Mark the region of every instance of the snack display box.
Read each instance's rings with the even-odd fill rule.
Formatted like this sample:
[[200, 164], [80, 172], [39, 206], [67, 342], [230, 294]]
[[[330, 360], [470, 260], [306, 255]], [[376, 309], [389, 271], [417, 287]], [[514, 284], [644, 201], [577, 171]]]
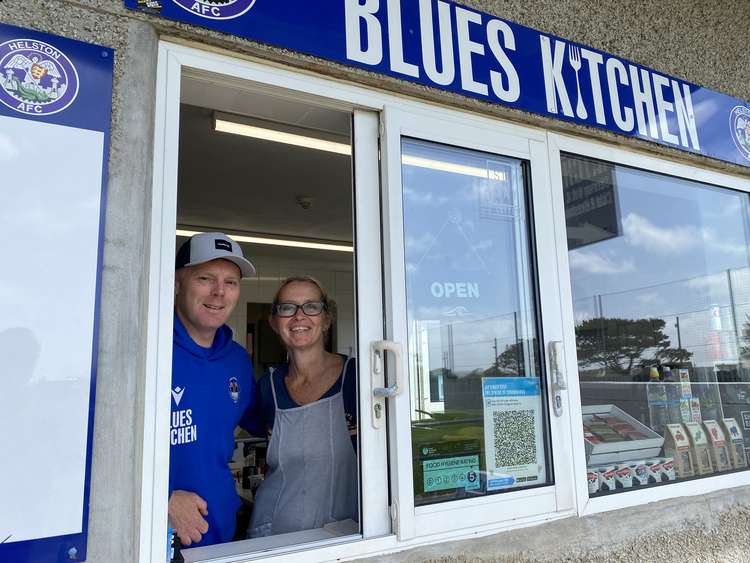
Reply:
[[588, 466], [637, 459], [641, 459], [658, 456], [663, 445], [664, 438], [653, 430], [629, 415], [614, 405], [591, 405], [582, 407], [583, 424], [587, 425], [599, 419], [615, 419], [624, 425], [629, 425], [634, 429], [634, 433], [644, 438], [630, 439], [625, 437], [621, 440], [595, 443], [591, 440], [585, 438], [585, 446]]

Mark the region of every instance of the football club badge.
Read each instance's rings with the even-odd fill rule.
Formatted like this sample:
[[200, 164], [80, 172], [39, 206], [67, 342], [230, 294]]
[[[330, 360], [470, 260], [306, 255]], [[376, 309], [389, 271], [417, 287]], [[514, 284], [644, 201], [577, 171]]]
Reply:
[[55, 114], [64, 110], [76, 99], [79, 88], [79, 81], [76, 69], [71, 61], [63, 52], [51, 45], [38, 40], [22, 39], [14, 39], [0, 44], [0, 103], [20, 113], [39, 116]]
[[239, 398], [240, 390], [239, 384], [237, 378], [233, 377], [229, 379], [229, 393], [231, 398], [234, 403], [237, 403]]
[[748, 160], [750, 160], [750, 108], [740, 105], [734, 107], [730, 113], [730, 133], [735, 144], [740, 153]]
[[192, 13], [205, 18], [216, 20], [223, 20], [232, 19], [240, 16], [247, 12], [255, 4], [256, 0], [172, 0], [179, 6]]

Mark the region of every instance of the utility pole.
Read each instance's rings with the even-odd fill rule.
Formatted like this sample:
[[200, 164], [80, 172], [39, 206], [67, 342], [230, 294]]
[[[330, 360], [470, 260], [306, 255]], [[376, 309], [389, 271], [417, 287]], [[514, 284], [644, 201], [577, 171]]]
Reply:
[[514, 319], [515, 345], [515, 351], [517, 366], [517, 376], [521, 376], [521, 365], [522, 367], [520, 352], [521, 354], [521, 349], [519, 337], [518, 316], [518, 311], [513, 311]]
[[730, 305], [730, 312], [732, 320], [735, 337], [736, 355], [739, 359], [740, 347], [740, 333], [738, 329], [736, 316], [735, 303], [731, 277], [731, 269], [726, 270], [729, 295]]

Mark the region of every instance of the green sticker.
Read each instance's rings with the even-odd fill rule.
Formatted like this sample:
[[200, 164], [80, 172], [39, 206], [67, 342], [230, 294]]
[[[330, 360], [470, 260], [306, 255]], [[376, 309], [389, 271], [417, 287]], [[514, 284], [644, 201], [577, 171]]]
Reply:
[[424, 492], [430, 492], [449, 489], [463, 488], [467, 490], [474, 490], [480, 488], [479, 469], [479, 455], [473, 455], [427, 460], [423, 461], [423, 470]]

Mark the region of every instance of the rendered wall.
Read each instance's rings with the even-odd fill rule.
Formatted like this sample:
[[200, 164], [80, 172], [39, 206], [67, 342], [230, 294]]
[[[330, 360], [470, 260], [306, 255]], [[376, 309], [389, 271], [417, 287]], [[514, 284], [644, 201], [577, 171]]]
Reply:
[[150, 217], [150, 193], [157, 34], [151, 25], [124, 16], [124, 10], [116, 10], [118, 2], [103, 3], [108, 10], [95, 9], [95, 3], [7, 0], [0, 3], [0, 21], [6, 23], [112, 47], [115, 51], [114, 90], [101, 297], [98, 372], [95, 412], [89, 527], [88, 562], [130, 562], [136, 560], [140, 450], [138, 421], [142, 419], [139, 403], [144, 368], [148, 232]]
[[574, 517], [538, 526], [479, 538], [433, 545], [393, 554], [358, 560], [363, 563], [490, 563], [619, 563], [670, 561], [685, 563], [746, 563], [750, 557], [750, 488], [740, 488], [697, 497], [676, 499], [582, 518]]
[[[1, 0], [0, 21], [111, 47], [116, 50], [112, 130], [105, 240], [88, 560], [97, 563], [134, 562], [138, 540], [141, 450], [147, 288], [156, 57], [158, 38], [170, 37], [288, 64], [350, 81], [557, 130], [601, 138], [750, 177], [750, 171], [669, 149], [535, 116], [357, 70], [126, 10], [120, 0]], [[515, 1], [463, 0], [464, 4], [537, 29], [592, 46], [652, 68], [750, 101], [750, 69], [745, 52], [750, 40], [750, 18], [745, 0], [723, 2], [663, 0], [654, 3], [646, 0], [557, 0]], [[473, 561], [532, 560], [603, 561], [655, 560], [664, 556], [677, 560], [738, 561], [750, 542], [750, 487], [693, 499], [680, 499], [583, 519], [574, 518], [544, 526], [397, 556], [397, 560]], [[721, 552], [724, 541], [732, 545]]]

